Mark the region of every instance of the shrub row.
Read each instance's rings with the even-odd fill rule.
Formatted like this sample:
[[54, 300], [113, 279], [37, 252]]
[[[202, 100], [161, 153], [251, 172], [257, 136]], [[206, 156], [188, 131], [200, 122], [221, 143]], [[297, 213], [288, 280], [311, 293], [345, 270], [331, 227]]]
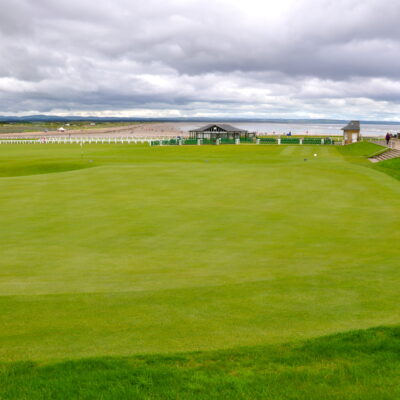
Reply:
[[[301, 143], [306, 144], [333, 144], [332, 139], [328, 138], [323, 139], [319, 138], [303, 138]], [[156, 140], [152, 142], [152, 145], [179, 145], [180, 140], [174, 139], [170, 139], [168, 140]], [[287, 137], [283, 137], [279, 140], [281, 144], [300, 144], [300, 138]], [[271, 137], [264, 137], [259, 139], [260, 144], [278, 144], [278, 139]], [[181, 141], [183, 145], [197, 145], [198, 143], [197, 139], [183, 139]], [[216, 139], [202, 139], [201, 144], [209, 144], [216, 145]], [[255, 140], [252, 138], [241, 138], [239, 143], [255, 143]], [[235, 144], [235, 139], [221, 139], [220, 142], [222, 144]]]

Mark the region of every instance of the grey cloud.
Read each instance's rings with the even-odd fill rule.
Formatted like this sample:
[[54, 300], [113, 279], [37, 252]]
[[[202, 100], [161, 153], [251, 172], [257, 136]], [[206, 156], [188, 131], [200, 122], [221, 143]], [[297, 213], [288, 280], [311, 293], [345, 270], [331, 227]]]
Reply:
[[374, 111], [383, 113], [383, 104], [391, 104], [393, 116], [398, 112], [400, 100], [400, 26], [397, 22], [400, 16], [400, 4], [391, 0], [367, 0], [363, 2], [352, 0], [282, 0], [278, 3], [272, 1], [208, 0], [149, 0], [145, 2], [122, 0], [71, 0], [67, 2], [52, 0], [0, 0], [3, 11], [0, 15], [0, 114], [35, 111], [51, 113], [55, 110], [99, 112], [106, 110], [138, 110], [142, 109], [171, 110], [187, 115], [203, 112], [217, 112], [228, 115], [239, 112], [270, 117], [271, 113], [293, 115], [298, 110], [331, 116], [357, 109], [370, 115]]

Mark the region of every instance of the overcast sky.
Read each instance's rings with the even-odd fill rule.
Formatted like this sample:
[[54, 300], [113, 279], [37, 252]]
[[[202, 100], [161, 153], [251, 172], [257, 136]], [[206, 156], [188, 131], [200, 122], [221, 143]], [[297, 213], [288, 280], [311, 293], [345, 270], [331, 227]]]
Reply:
[[226, 117], [299, 118], [320, 118], [400, 120], [400, 0], [129, 0], [0, 0], [0, 115], [44, 114], [150, 117], [205, 116]]

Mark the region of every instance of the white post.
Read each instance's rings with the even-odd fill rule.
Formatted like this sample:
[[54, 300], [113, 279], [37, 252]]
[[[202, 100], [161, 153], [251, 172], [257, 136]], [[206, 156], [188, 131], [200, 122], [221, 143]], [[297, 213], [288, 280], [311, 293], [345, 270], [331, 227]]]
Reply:
[[256, 144], [260, 144], [260, 140], [258, 137], [256, 140]]
[[281, 143], [281, 139], [279, 138], [276, 140], [278, 141], [278, 145], [282, 144]]
[[240, 139], [238, 138], [235, 139], [235, 144], [238, 145], [240, 144]]
[[303, 144], [303, 140], [301, 137], [299, 140], [299, 144], [302, 145]]
[[324, 142], [324, 139], [321, 139], [321, 143], [323, 146]]

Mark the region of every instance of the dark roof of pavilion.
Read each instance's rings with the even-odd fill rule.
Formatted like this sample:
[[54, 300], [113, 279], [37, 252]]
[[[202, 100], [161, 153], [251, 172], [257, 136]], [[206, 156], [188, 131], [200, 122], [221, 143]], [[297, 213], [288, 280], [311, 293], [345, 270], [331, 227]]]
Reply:
[[222, 130], [228, 132], [247, 132], [247, 130], [237, 128], [229, 124], [227, 124], [221, 123], [223, 124], [217, 123], [213, 123], [215, 124], [208, 124], [200, 128], [191, 130], [191, 132], [212, 132], [211, 128], [212, 129], [215, 126], [219, 127]]
[[360, 130], [360, 121], [350, 121], [346, 126], [341, 129], [345, 131], [348, 130]]

